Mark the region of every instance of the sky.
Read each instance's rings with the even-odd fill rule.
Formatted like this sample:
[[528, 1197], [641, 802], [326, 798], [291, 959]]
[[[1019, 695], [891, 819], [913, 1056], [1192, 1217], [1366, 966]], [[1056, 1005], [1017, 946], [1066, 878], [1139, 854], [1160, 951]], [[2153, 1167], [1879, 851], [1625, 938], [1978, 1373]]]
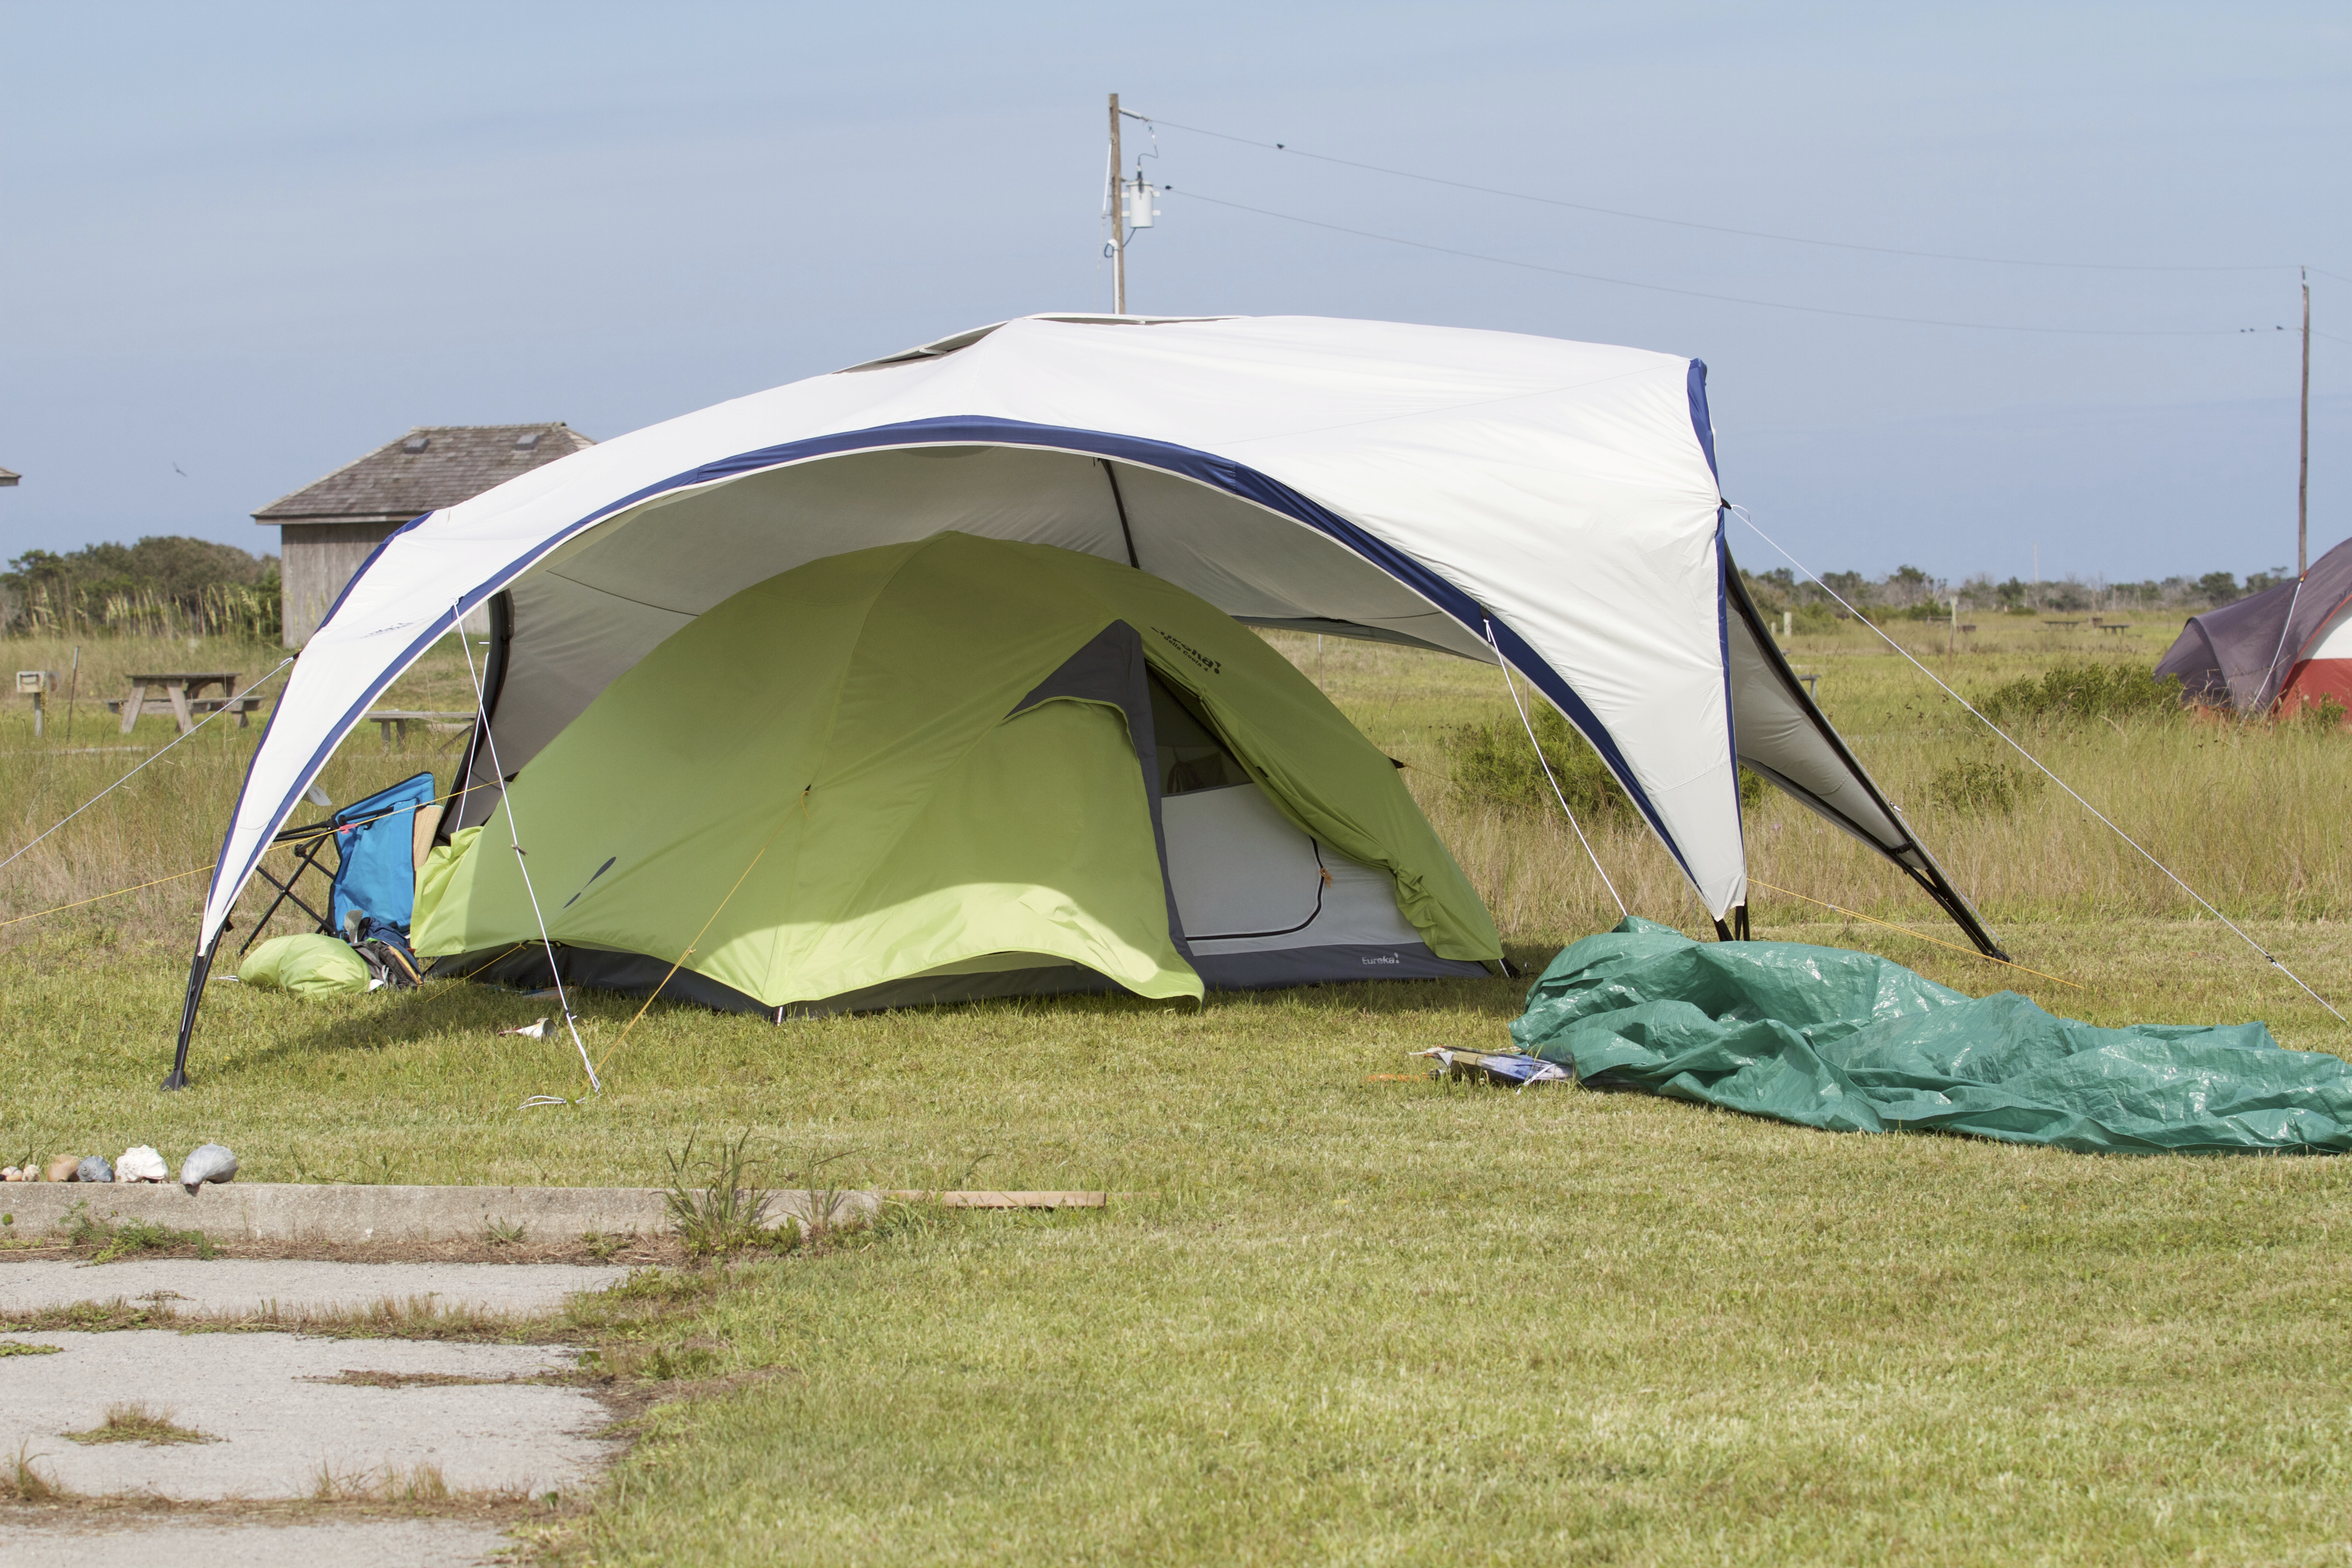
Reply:
[[[1154, 313], [1305, 313], [1463, 325], [1635, 345], [1706, 361], [1724, 491], [1811, 568], [2126, 580], [2280, 568], [2294, 560], [2300, 263], [2313, 266], [2311, 552], [2352, 535], [2352, 234], [2340, 162], [2352, 139], [2352, 9], [2336, 5], [1930, 6], [1196, 4], [1184, 6], [642, 4], [60, 5], [0, 1], [0, 459], [25, 479], [0, 494], [0, 554], [173, 532], [276, 549], [247, 514], [418, 425], [563, 420], [598, 438], [1007, 316], [1109, 307], [1101, 213], [1107, 92], [1155, 121], [1127, 132], [1161, 196], [1160, 222], [1129, 249], [1129, 308]], [[1735, 524], [1732, 549], [1751, 570], [1781, 563]]]

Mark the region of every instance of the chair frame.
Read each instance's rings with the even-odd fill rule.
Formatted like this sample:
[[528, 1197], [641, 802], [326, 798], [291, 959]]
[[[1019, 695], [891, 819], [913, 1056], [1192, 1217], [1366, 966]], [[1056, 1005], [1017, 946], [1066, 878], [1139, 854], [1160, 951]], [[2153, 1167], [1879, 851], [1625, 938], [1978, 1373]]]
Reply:
[[238, 951], [240, 957], [257, 941], [280, 907], [290, 900], [314, 920], [318, 933], [335, 934], [329, 918], [311, 907], [295, 889], [305, 869], [315, 869], [332, 885], [332, 874], [316, 858], [333, 839], [337, 826], [331, 820], [285, 829], [272, 837], [271, 845], [300, 845], [295, 852], [295, 868], [282, 882], [265, 867], [257, 865], [255, 873], [279, 891], [257, 922]]
[[[328, 880], [331, 910], [335, 875], [317, 858], [343, 829], [357, 827], [407, 810], [423, 811], [438, 800], [415, 806], [394, 805], [367, 816], [346, 822], [339, 812], [322, 820], [286, 828], [271, 837], [271, 847], [293, 846], [295, 864], [288, 878], [281, 881], [263, 865], [256, 864], [256, 875], [278, 891], [237, 951], [240, 956], [251, 948], [283, 905], [290, 901], [314, 921], [316, 933], [340, 936], [343, 934], [333, 926], [330, 916], [316, 910], [296, 890], [305, 870], [316, 870]], [[358, 808], [362, 802], [342, 808], [347, 811]], [[401, 787], [397, 784], [378, 794]]]

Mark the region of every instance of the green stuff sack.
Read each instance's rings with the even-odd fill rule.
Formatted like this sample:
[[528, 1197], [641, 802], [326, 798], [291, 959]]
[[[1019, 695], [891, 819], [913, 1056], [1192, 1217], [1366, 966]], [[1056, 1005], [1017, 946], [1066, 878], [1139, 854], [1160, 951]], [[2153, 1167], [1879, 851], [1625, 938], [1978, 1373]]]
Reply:
[[2053, 1016], [2014, 992], [1972, 999], [1873, 953], [1764, 941], [1701, 944], [1664, 926], [1630, 917], [1612, 932], [1583, 939], [1560, 953], [1536, 984], [1511, 1034], [1523, 1050], [1568, 1068], [1591, 1087], [1646, 1091], [1834, 1131], [1940, 1131], [2084, 1152], [2352, 1152], [2352, 1064], [2332, 1055], [2283, 1049], [2260, 1023], [2217, 1026], [2143, 1025], [2112, 1029]]
[[243, 961], [236, 977], [243, 984], [264, 989], [283, 990], [300, 996], [365, 994], [370, 988], [372, 976], [367, 963], [347, 942], [327, 934], [281, 936], [260, 944]]

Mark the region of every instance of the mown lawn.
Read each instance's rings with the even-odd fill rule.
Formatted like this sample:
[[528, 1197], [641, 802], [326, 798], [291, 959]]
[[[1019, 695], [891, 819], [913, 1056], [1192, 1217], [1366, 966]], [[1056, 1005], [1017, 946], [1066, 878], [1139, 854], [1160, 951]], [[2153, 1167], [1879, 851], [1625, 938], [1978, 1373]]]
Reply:
[[[566, 1108], [519, 1109], [530, 1094], [585, 1094], [570, 1042], [496, 1037], [550, 1005], [459, 985], [311, 1005], [214, 984], [185, 1095], [157, 1096], [186, 959], [185, 901], [7, 927], [0, 971], [11, 1026], [0, 1038], [0, 1156], [228, 1142], [257, 1180], [658, 1183], [685, 1138], [749, 1132], [777, 1182], [815, 1164], [842, 1184], [1104, 1188], [1124, 1194], [1105, 1212], [948, 1218], [746, 1271], [688, 1337], [723, 1382], [661, 1412], [591, 1513], [541, 1542], [558, 1558], [603, 1563], [1340, 1563], [1811, 1561], [2339, 1562], [2352, 1555], [2351, 1270], [2344, 1214], [2352, 1166], [2333, 1159], [2105, 1159], [1939, 1138], [1829, 1136], [1660, 1100], [1550, 1088], [1522, 1094], [1408, 1079], [1416, 1048], [1499, 1045], [1522, 988], [1508, 981], [1213, 996], [1206, 1009], [1083, 998], [771, 1026], [661, 1005], [614, 1049], [635, 1004], [591, 997], [583, 1011], [607, 1092]], [[2210, 921], [2187, 920], [2151, 881], [2050, 861], [2046, 895], [2030, 898], [2035, 862], [2091, 843], [2044, 795], [2010, 817], [1936, 820], [2000, 869], [1988, 911], [2021, 960], [2083, 988], [2020, 976], [1872, 924], [1787, 924], [1793, 904], [1766, 905], [1764, 934], [1875, 948], [1970, 992], [2019, 984], [2053, 1010], [2102, 1022], [2267, 1020], [2287, 1045], [2351, 1053], [2352, 1036]], [[2263, 768], [2346, 783], [2334, 737], [2116, 732], [2050, 736], [2125, 789], [2156, 754], [2186, 776], [2133, 799], [2257, 803]], [[2331, 996], [2352, 974], [2338, 812], [2288, 837], [2222, 898]], [[1437, 776], [1442, 724], [1500, 705], [1491, 670], [1366, 659], [1349, 674], [1331, 649], [1325, 677], [1376, 740]], [[1549, 826], [1449, 810], [1440, 826], [1540, 866], [1487, 888], [1524, 963], [1603, 920]], [[1841, 644], [1857, 749], [1916, 782], [1960, 741]], [[1757, 851], [1841, 878], [1803, 886], [1942, 936], [1895, 885], [1825, 839], [1794, 852], [1808, 820], [1768, 807]], [[429, 759], [384, 762], [370, 733], [338, 763], [337, 798]], [[2260, 838], [2208, 816], [2153, 825], [2184, 842]], [[1695, 928], [1694, 910], [1662, 893], [1638, 911]], [[1633, 835], [1603, 835], [1604, 855], [1647, 854]]]
[[[656, 1008], [609, 1064], [605, 1096], [568, 1109], [518, 1110], [528, 1092], [582, 1092], [568, 1045], [492, 1036], [546, 1005], [472, 990], [305, 1005], [230, 989], [214, 998], [192, 1094], [153, 1093], [175, 975], [160, 953], [11, 978], [16, 1027], [0, 1050], [10, 1141], [46, 1151], [227, 1141], [256, 1179], [655, 1183], [687, 1134], [751, 1131], [775, 1180], [831, 1155], [823, 1180], [894, 1186], [1102, 1187], [1128, 1194], [1102, 1214], [951, 1218], [870, 1247], [753, 1270], [689, 1334], [716, 1375], [778, 1372], [667, 1409], [590, 1516], [548, 1549], [602, 1563], [2137, 1560], [2337, 1561], [2349, 1535], [2347, 1164], [2326, 1159], [2099, 1159], [1935, 1137], [1832, 1137], [1641, 1097], [1377, 1080], [1430, 1044], [1496, 1044], [1515, 984], [1375, 987], [1215, 999], [1204, 1012], [1110, 1001], [1000, 1005], [785, 1026]], [[2172, 986], [2212, 926], [2021, 930], [2022, 950], [2095, 985], [2090, 1016], [2270, 1017], [2302, 1045], [2336, 1041], [2253, 965], [2193, 994]], [[1916, 945], [1903, 955], [1949, 982], [1980, 971], [1957, 955]], [[590, 1005], [592, 1049], [618, 1033], [626, 1006]], [[2301, 930], [2343, 962], [2345, 927]]]

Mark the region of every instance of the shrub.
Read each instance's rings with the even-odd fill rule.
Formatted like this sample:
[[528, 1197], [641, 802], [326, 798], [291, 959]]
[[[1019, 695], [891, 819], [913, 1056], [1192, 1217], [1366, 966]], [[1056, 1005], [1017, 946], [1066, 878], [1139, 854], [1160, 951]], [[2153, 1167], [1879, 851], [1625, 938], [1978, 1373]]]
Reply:
[[1962, 759], [1931, 775], [1926, 791], [1932, 805], [1963, 816], [2006, 816], [2046, 787], [2046, 779], [2037, 771], [1996, 758]]
[[[1461, 726], [1444, 732], [1452, 784], [1475, 800], [1504, 807], [1545, 810], [1557, 810], [1552, 784], [1548, 782], [1517, 712], [1507, 710], [1486, 723]], [[1580, 821], [1598, 821], [1621, 814], [1633, 816], [1632, 803], [1599, 755], [1567, 720], [1549, 706], [1540, 706], [1529, 717], [1561, 795]], [[1739, 775], [1741, 807], [1751, 810], [1760, 803], [1765, 787], [1762, 779], [1744, 769]]]
[[2282, 721], [2317, 731], [2335, 731], [2343, 729], [2349, 710], [2334, 697], [2323, 695], [2315, 700], [2305, 700], [2284, 705], [2279, 716]]
[[1997, 687], [1978, 704], [1990, 719], [2037, 721], [2155, 718], [2179, 713], [2181, 706], [2181, 683], [2177, 676], [2158, 679], [2137, 665], [2092, 664], [2050, 670], [2038, 679], [2027, 676]]

